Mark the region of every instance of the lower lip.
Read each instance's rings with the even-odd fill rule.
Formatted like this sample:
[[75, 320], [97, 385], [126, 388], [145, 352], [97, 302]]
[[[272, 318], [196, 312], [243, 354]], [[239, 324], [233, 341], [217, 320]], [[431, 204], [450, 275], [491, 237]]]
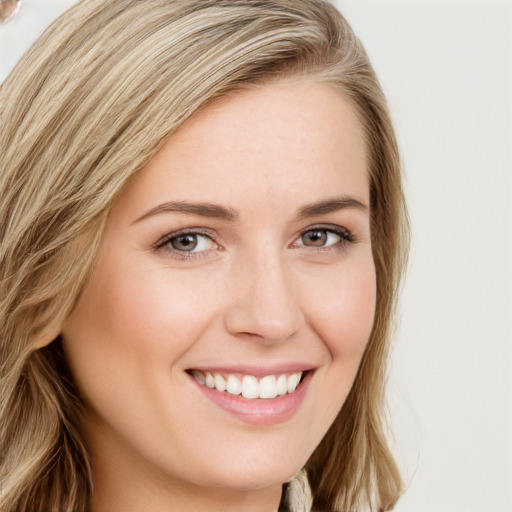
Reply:
[[220, 392], [199, 383], [194, 377], [189, 376], [204, 395], [218, 406], [244, 422], [255, 425], [271, 425], [284, 422], [292, 418], [298, 410], [306, 395], [313, 371], [309, 371], [304, 378], [296, 390], [292, 393], [272, 399], [246, 399], [239, 395], [232, 395], [226, 392]]

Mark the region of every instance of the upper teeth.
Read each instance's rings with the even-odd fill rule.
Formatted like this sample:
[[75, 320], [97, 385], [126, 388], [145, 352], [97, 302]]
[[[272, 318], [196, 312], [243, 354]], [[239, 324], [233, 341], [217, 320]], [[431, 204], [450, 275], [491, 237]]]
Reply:
[[224, 376], [218, 373], [192, 371], [191, 373], [196, 380], [210, 388], [223, 392], [225, 391], [233, 395], [241, 395], [245, 398], [250, 399], [262, 398], [269, 399], [284, 395], [295, 391], [301, 379], [303, 373], [302, 371], [289, 374], [269, 375], [263, 377], [259, 379], [251, 375], [244, 375], [241, 380], [235, 375], [228, 374]]

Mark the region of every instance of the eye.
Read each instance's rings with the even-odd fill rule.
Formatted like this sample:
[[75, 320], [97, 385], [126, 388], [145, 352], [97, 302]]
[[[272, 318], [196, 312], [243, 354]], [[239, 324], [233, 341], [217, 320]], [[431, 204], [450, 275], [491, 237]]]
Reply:
[[341, 229], [331, 229], [320, 227], [315, 228], [303, 232], [296, 243], [297, 246], [302, 247], [321, 248], [338, 247], [354, 241], [349, 232]]
[[170, 251], [182, 256], [187, 257], [186, 255], [191, 254], [201, 253], [219, 248], [219, 247], [211, 237], [203, 233], [193, 232], [182, 232], [180, 233], [173, 233], [166, 235], [155, 244], [155, 249], [166, 248]]
[[203, 235], [193, 234], [183, 234], [170, 239], [169, 242], [173, 249], [180, 251], [189, 252], [199, 252], [206, 249], [208, 244], [208, 238]]

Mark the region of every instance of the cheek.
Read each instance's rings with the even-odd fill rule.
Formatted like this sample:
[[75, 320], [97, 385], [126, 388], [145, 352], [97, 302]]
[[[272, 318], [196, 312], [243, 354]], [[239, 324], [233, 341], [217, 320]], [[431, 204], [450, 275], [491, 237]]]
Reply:
[[104, 390], [113, 395], [124, 390], [134, 394], [145, 388], [151, 389], [163, 382], [167, 382], [172, 365], [188, 347], [198, 328], [197, 322], [191, 321], [195, 311], [190, 309], [193, 300], [182, 292], [177, 299], [177, 286], [171, 287], [160, 273], [135, 266], [111, 265], [108, 272], [96, 272], [62, 331], [63, 344], [75, 378], [84, 395], [92, 403], [109, 400]]
[[319, 387], [318, 394], [321, 398], [316, 416], [318, 431], [324, 433], [334, 421], [351, 389], [372, 330], [375, 314], [376, 292], [376, 280], [374, 264], [372, 257], [358, 259], [346, 264], [331, 268], [329, 275], [317, 275], [315, 283], [303, 297], [309, 297], [308, 310], [308, 323], [326, 348], [326, 356], [325, 365], [318, 370], [317, 381]]
[[172, 271], [161, 266], [145, 265], [139, 260], [127, 262], [120, 257], [114, 257], [115, 264], [99, 265], [62, 332], [64, 348], [74, 376], [77, 383], [87, 401], [96, 408], [107, 411], [117, 407], [121, 410], [123, 397], [128, 394], [132, 403], [148, 403], [171, 383], [180, 383], [182, 356], [188, 352], [214, 320], [218, 296], [212, 288], [223, 290], [216, 282], [211, 286], [207, 279], [191, 279], [189, 274]]
[[204, 316], [207, 310], [204, 303], [199, 307], [197, 290], [175, 276], [170, 280], [165, 269], [142, 269], [134, 265], [134, 268], [116, 268], [107, 275], [97, 276], [80, 301], [73, 316], [81, 325], [76, 334], [83, 333], [84, 329], [91, 333], [90, 340], [103, 339], [102, 344], [115, 348], [121, 346], [126, 350], [159, 358], [165, 353], [168, 360], [170, 349], [178, 355], [196, 335], [202, 324], [200, 313]]
[[341, 360], [346, 363], [353, 362], [358, 365], [368, 341], [374, 323], [376, 296], [376, 279], [373, 259], [367, 258], [352, 265], [341, 268], [331, 274], [328, 279], [324, 279], [317, 284], [318, 293], [310, 294], [311, 300], [309, 309], [311, 313], [311, 323], [326, 345], [334, 362]]
[[87, 405], [93, 432], [110, 424], [143, 453], [146, 449], [140, 431], [153, 432], [155, 439], [160, 439], [176, 421], [168, 418], [176, 413], [169, 405], [169, 396], [182, 385], [181, 358], [194, 344], [201, 333], [210, 324], [210, 310], [204, 301], [198, 301], [198, 290], [190, 284], [190, 279], [176, 275], [169, 279], [169, 271], [161, 268], [157, 269], [134, 265], [103, 266], [109, 271], [96, 272], [62, 331], [64, 349], [76, 382]]

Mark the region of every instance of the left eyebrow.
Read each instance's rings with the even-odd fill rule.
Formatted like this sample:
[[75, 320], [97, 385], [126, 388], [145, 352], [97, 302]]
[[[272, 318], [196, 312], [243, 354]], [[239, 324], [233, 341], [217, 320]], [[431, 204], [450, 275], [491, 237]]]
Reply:
[[344, 197], [330, 199], [306, 205], [299, 210], [297, 217], [299, 220], [318, 215], [330, 213], [345, 209], [354, 209], [359, 210], [367, 214], [369, 213], [369, 207], [363, 202], [355, 197], [347, 196], [342, 196]]

